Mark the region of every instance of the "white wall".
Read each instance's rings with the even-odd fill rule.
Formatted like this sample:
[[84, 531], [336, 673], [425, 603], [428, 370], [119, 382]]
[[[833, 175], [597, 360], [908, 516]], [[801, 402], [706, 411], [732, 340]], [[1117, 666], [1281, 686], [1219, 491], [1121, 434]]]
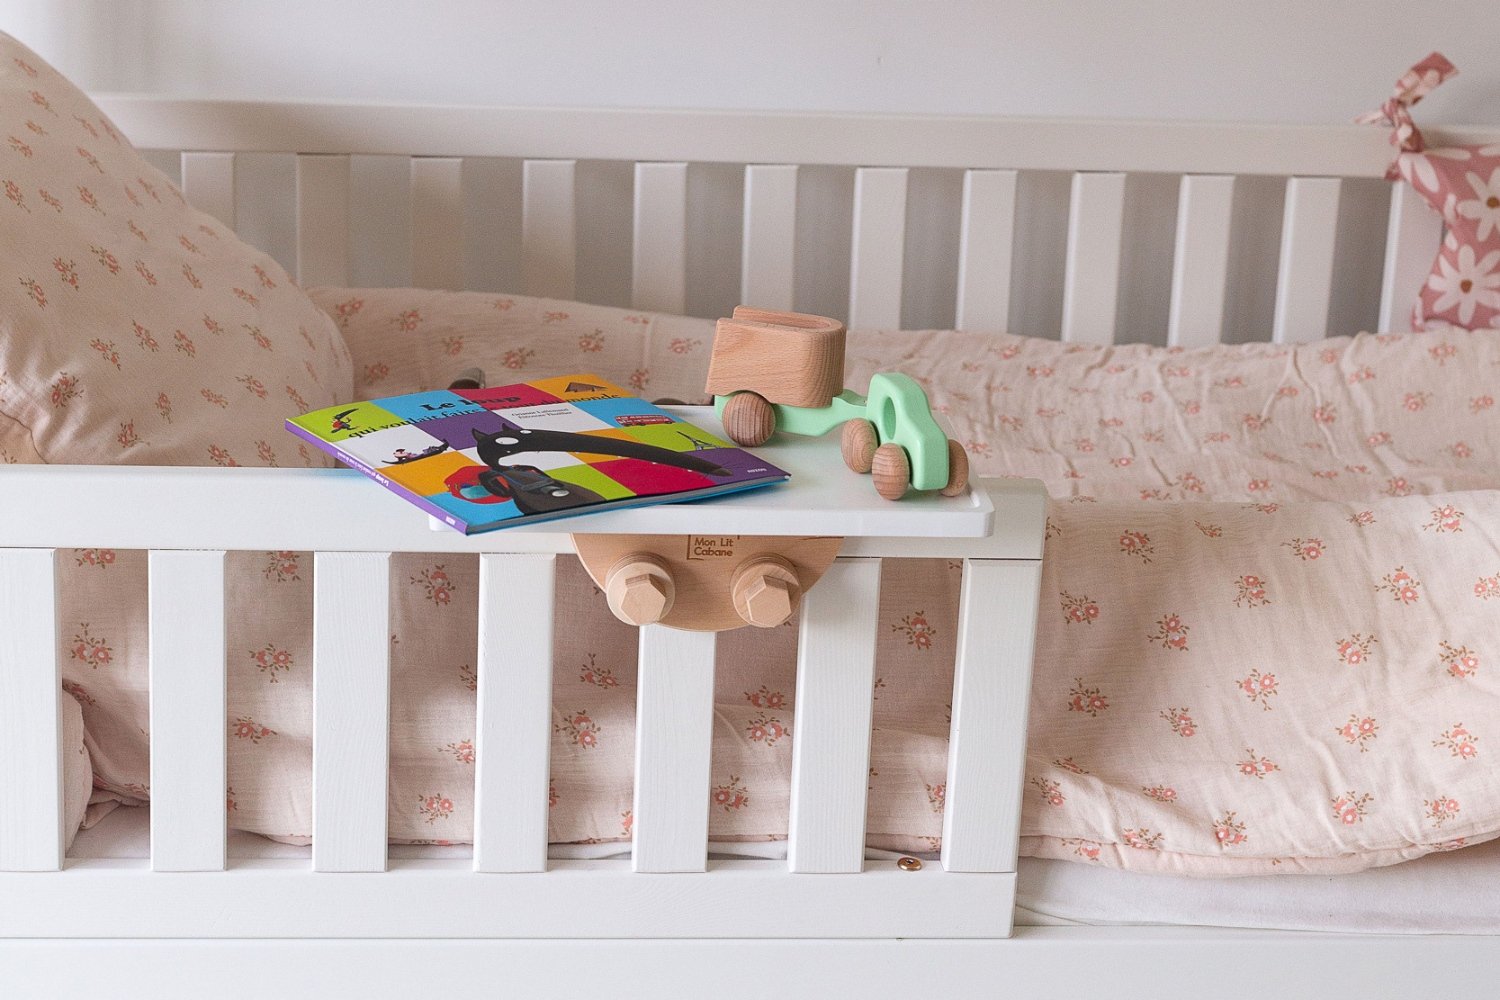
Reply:
[[[1400, 71], [1435, 47], [1456, 61], [1463, 73], [1419, 109], [1423, 122], [1500, 125], [1500, 59], [1494, 55], [1500, 0], [1443, 0], [1418, 6], [1406, 0], [1236, 0], [891, 3], [819, 0], [581, 2], [577, 0], [363, 0], [359, 2], [179, 0], [0, 0], [0, 23], [91, 90], [135, 90], [183, 95], [493, 104], [660, 106], [1251, 120], [1342, 123], [1383, 100]], [[1039, 239], [1049, 252], [1019, 262], [1012, 329], [1054, 336], [1060, 311], [1061, 238], [1067, 179], [1032, 175], [1023, 238]], [[400, 163], [360, 164], [355, 175], [364, 188], [355, 224], [366, 254], [355, 263], [355, 282], [403, 283], [407, 274]], [[1372, 323], [1379, 261], [1370, 249], [1385, 207], [1382, 184], [1347, 185], [1339, 267], [1348, 277], [1334, 304], [1331, 329], [1343, 333]], [[907, 265], [941, 290], [952, 277], [958, 179], [940, 171], [914, 176]], [[1120, 314], [1126, 339], [1160, 340], [1165, 324], [1169, 257], [1129, 254]], [[842, 314], [841, 282], [824, 280], [848, 242], [825, 237], [799, 256], [799, 308]], [[1169, 244], [1176, 199], [1168, 178], [1132, 178], [1129, 233]], [[580, 213], [603, 232], [628, 231], [629, 175], [600, 165], [591, 172]], [[737, 264], [732, 251], [693, 257], [689, 310], [714, 316], [734, 303]], [[586, 238], [579, 295], [622, 305], [628, 293], [628, 255]], [[1260, 339], [1269, 325], [1271, 272], [1261, 268], [1231, 287], [1229, 339]], [[734, 172], [699, 171], [692, 184], [697, 235], [737, 225]], [[1273, 246], [1279, 234], [1279, 189], [1249, 184], [1236, 234], [1251, 246]], [[804, 171], [805, 215], [835, 229], [847, 221], [848, 177]], [[483, 288], [515, 287], [514, 249], [485, 243], [471, 232], [471, 285]], [[241, 204], [285, 201], [291, 165], [267, 161], [241, 170]], [[289, 215], [259, 208], [243, 215], [245, 235], [286, 260], [290, 255]], [[951, 300], [940, 293], [906, 302], [905, 325], [951, 325]], [[504, 200], [513, 175], [475, 170], [476, 196]]]
[[814, 0], [581, 2], [577, 0], [323, 0], [0, 0], [0, 23], [91, 89], [138, 89], [182, 94], [474, 103], [751, 108], [1342, 122], [1380, 102], [1401, 70], [1432, 49], [1442, 49], [1465, 73], [1423, 109], [1428, 120], [1500, 125], [1500, 59], [1495, 56], [1500, 7], [1494, 0], [1258, 0], [1144, 0], [1113, 4], [1101, 0], [905, 2]]

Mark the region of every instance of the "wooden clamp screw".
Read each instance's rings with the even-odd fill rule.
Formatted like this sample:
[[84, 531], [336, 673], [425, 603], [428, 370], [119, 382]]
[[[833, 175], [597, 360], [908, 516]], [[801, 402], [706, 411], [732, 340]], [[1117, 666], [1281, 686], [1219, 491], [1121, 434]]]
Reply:
[[800, 605], [801, 586], [794, 568], [788, 560], [772, 553], [747, 560], [736, 569], [731, 581], [731, 595], [735, 610], [746, 623], [761, 628], [772, 628], [787, 621]]
[[657, 623], [668, 615], [675, 601], [676, 592], [673, 578], [665, 562], [655, 555], [637, 552], [624, 556], [615, 563], [607, 573], [604, 588], [609, 607], [616, 617], [629, 624], [640, 626]]

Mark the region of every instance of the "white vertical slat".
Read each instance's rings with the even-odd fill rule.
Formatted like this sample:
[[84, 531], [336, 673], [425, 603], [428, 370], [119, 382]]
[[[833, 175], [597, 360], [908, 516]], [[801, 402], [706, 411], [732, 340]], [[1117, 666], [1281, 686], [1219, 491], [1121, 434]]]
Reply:
[[685, 312], [686, 290], [686, 199], [687, 165], [683, 163], [636, 163], [635, 170], [633, 224], [632, 307], [636, 309], [679, 314]]
[[1168, 345], [1186, 347], [1208, 346], [1219, 342], [1222, 332], [1228, 271], [1233, 194], [1235, 178], [1229, 175], [1184, 175], [1180, 182], [1169, 318]]
[[798, 166], [792, 165], [756, 165], [748, 165], [745, 170], [741, 289], [741, 302], [757, 308], [790, 312], [794, 307], [795, 232]]
[[636, 744], [632, 862], [636, 872], [702, 872], [706, 870], [714, 674], [715, 633], [678, 630], [651, 624], [640, 629], [636, 723]]
[[412, 283], [416, 288], [462, 290], [465, 286], [464, 240], [463, 159], [449, 157], [413, 157], [410, 162], [411, 250]]
[[226, 863], [226, 676], [224, 556], [223, 551], [150, 551], [149, 562], [151, 865], [154, 871], [223, 871]]
[[1331, 295], [1341, 181], [1336, 178], [1293, 178], [1288, 179], [1286, 187], [1272, 341], [1279, 344], [1307, 342], [1326, 337]]
[[349, 156], [343, 155], [299, 154], [296, 159], [296, 218], [297, 279], [300, 286], [330, 285], [339, 286], [348, 284], [349, 182]]
[[908, 171], [904, 168], [861, 168], [856, 171], [854, 196], [850, 288], [849, 328], [897, 329], [900, 325], [901, 314]]
[[1008, 330], [1016, 200], [1017, 172], [1013, 170], [968, 170], [964, 175], [955, 321], [958, 328], [968, 330], [1003, 331]]
[[212, 216], [231, 230], [235, 227], [235, 154], [212, 152], [182, 152], [181, 157], [182, 192], [194, 207]]
[[575, 187], [576, 160], [527, 160], [523, 166], [522, 268], [524, 290], [527, 295], [570, 300], [574, 296], [576, 257], [576, 210]]
[[793, 873], [860, 872], [863, 866], [881, 560], [875, 559], [838, 559], [803, 600], [798, 658], [787, 864]]
[[313, 870], [323, 872], [380, 872], [386, 868], [389, 701], [389, 555], [385, 553], [316, 553], [314, 575]]
[[64, 815], [61, 744], [61, 677], [56, 604], [57, 591], [53, 549], [0, 549], [0, 871], [55, 871], [63, 867]]
[[963, 573], [941, 856], [947, 871], [1008, 872], [1016, 870], [1027, 719], [1041, 567], [1040, 560], [966, 560]]
[[1075, 173], [1072, 179], [1064, 287], [1061, 339], [1068, 342], [1110, 344], [1114, 338], [1117, 306], [1126, 175], [1122, 173]]
[[1441, 217], [1427, 205], [1409, 184], [1398, 180], [1392, 184], [1378, 325], [1380, 332], [1402, 332], [1411, 329], [1411, 310], [1424, 284], [1442, 240], [1443, 224]]
[[485, 872], [538, 872], [547, 870], [550, 756], [552, 714], [553, 621], [555, 557], [549, 554], [514, 555], [486, 554], [480, 557], [478, 674], [476, 731], [474, 869]]

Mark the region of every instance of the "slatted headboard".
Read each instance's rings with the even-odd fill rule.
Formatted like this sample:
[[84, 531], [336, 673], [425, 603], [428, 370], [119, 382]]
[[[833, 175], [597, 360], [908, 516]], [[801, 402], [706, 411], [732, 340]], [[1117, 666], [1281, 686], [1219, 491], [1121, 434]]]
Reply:
[[[909, 199], [909, 178], [926, 168], [962, 172], [952, 318], [960, 329], [1008, 329], [1016, 265], [1033, 251], [1017, 223], [1025, 172], [1071, 173], [1060, 325], [1055, 333], [1067, 341], [1109, 343], [1116, 339], [1122, 265], [1129, 254], [1171, 254], [1167, 343], [1188, 346], [1216, 342], [1222, 333], [1231, 270], [1244, 249], [1231, 242], [1239, 179], [1273, 177], [1284, 183], [1279, 244], [1248, 247], [1278, 260], [1271, 340], [1292, 343], [1352, 330], [1329, 329], [1342, 194], [1349, 180], [1369, 184], [1382, 175], [1392, 151], [1376, 128], [825, 114], [342, 105], [326, 103], [259, 103], [104, 96], [100, 104], [142, 148], [181, 150], [181, 181], [191, 201], [233, 225], [237, 154], [268, 152], [295, 154], [295, 271], [303, 284], [347, 284], [350, 274], [350, 155], [410, 156], [411, 283], [423, 287], [464, 288], [464, 182], [466, 157], [521, 160], [520, 283], [526, 294], [575, 298], [580, 254], [578, 183], [582, 161], [634, 162], [628, 304], [642, 310], [688, 311], [690, 164], [729, 164], [743, 169], [743, 224], [724, 238], [739, 242], [739, 299], [776, 309], [800, 307], [794, 249], [798, 241], [799, 169], [833, 166], [853, 170], [847, 281], [850, 326], [900, 327], [903, 296], [913, 294], [906, 228], [922, 209]], [[1378, 318], [1380, 329], [1400, 329], [1442, 233], [1439, 219], [1398, 184], [1389, 193]], [[1178, 177], [1174, 239], [1168, 247], [1125, 246], [1128, 174]], [[1495, 133], [1453, 129], [1433, 141], [1496, 141]]]

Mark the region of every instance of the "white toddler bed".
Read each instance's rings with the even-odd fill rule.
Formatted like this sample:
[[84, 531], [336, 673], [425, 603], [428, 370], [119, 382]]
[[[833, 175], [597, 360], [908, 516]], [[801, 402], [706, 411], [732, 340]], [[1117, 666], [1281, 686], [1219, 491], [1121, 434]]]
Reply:
[[[972, 661], [1005, 676], [953, 714], [978, 736], [953, 740], [944, 860], [909, 874], [883, 860], [849, 872], [849, 832], [862, 824], [848, 806], [807, 819], [808, 844], [842, 843], [835, 853], [790, 861], [702, 863], [690, 809], [661, 805], [662, 827], [638, 812], [635, 861], [546, 861], [524, 775], [545, 774], [544, 735], [495, 734], [513, 768], [478, 771], [496, 834], [469, 858], [384, 847], [384, 802], [349, 789], [384, 784], [385, 740], [343, 738], [347, 705], [369, 710], [355, 662], [382, 662], [384, 625], [318, 606], [319, 629], [349, 644], [319, 663], [320, 735], [341, 755], [314, 794], [318, 818], [310, 872], [298, 856], [224, 859], [224, 823], [195, 806], [222, 795], [222, 677], [180, 676], [154, 693], [150, 866], [124, 815], [81, 837], [72, 859], [61, 859], [56, 768], [33, 709], [56, 704], [55, 678], [8, 677], [0, 712], [9, 767], [0, 812], [7, 825], [0, 891], [8, 901], [0, 953], [17, 995], [201, 996], [206, 991], [336, 995], [504, 984], [518, 995], [827, 993], [992, 995], [997, 989], [1064, 995], [1152, 996], [1233, 985], [1236, 995], [1300, 996], [1340, 989], [1395, 996], [1427, 987], [1436, 968], [1449, 988], [1480, 987], [1500, 957], [1500, 937], [1364, 936], [1197, 928], [1030, 926], [1010, 932], [1023, 703], [1003, 686], [1026, 678], [1034, 567], [1015, 564], [979, 586], [1017, 610], [1001, 649]], [[955, 325], [973, 330], [1006, 328], [1016, 244], [1020, 172], [1073, 170], [1061, 331], [1063, 340], [1106, 344], [1114, 338], [1123, 256], [1167, 248], [1123, 247], [1127, 173], [1180, 175], [1168, 342], [1186, 347], [1215, 341], [1225, 307], [1236, 174], [1286, 178], [1280, 248], [1237, 248], [1279, 255], [1273, 339], [1284, 344], [1324, 337], [1332, 294], [1341, 178], [1379, 178], [1389, 157], [1382, 134], [1364, 129], [756, 114], [240, 104], [110, 97], [100, 103], [138, 146], [179, 151], [187, 196], [228, 224], [236, 223], [236, 156], [259, 152], [296, 153], [296, 273], [303, 285], [349, 283], [350, 155], [411, 156], [412, 285], [462, 288], [465, 157], [523, 159], [521, 253], [525, 292], [566, 298], [575, 291], [579, 160], [635, 161], [631, 296], [635, 308], [682, 312], [688, 300], [688, 163], [745, 164], [741, 298], [772, 308], [792, 308], [809, 290], [793, 286], [799, 164], [854, 168], [848, 319], [859, 327], [900, 326], [904, 288], [908, 177], [914, 167], [964, 171]], [[366, 484], [316, 471], [7, 469], [4, 587], [10, 657], [51, 661], [50, 605], [42, 550], [76, 544], [144, 548], [176, 572], [152, 599], [164, 670], [223, 625], [203, 616], [223, 582], [209, 548], [320, 548], [319, 592], [375, 585], [365, 541], [313, 517], [268, 522], [263, 511], [357, 506]], [[1139, 877], [1078, 869], [1049, 877], [1052, 861], [1022, 868], [1024, 918], [1109, 922], [1109, 912], [1082, 906], [1087, 876], [1107, 875], [1140, 924], [1248, 922], [1231, 907], [1150, 906]], [[1398, 186], [1391, 196], [1379, 327], [1397, 329], [1438, 240], [1438, 223]], [[518, 546], [512, 539], [417, 538], [391, 521], [386, 544], [503, 552], [506, 571], [549, 574], [551, 543]], [[1020, 532], [954, 554], [1025, 560], [1036, 492], [989, 487]], [[208, 500], [216, 515], [185, 525], [179, 513], [123, 503], [168, 485]], [[661, 720], [641, 719], [639, 745], [672, 752], [672, 715], [693, 692], [663, 691]], [[658, 629], [643, 639], [643, 658], [671, 671], [703, 650]], [[949, 554], [941, 540], [906, 541], [858, 542], [848, 555]], [[952, 775], [973, 767], [973, 826], [992, 835], [965, 843]], [[668, 802], [673, 781], [696, 781], [697, 761], [638, 764]], [[1453, 863], [1474, 886], [1493, 853], [1433, 859], [1402, 877]], [[799, 747], [827, 735], [834, 759], [852, 742], [804, 716]], [[848, 648], [832, 624], [803, 632], [816, 648]], [[869, 582], [852, 562], [837, 593], [858, 596]], [[1474, 927], [1380, 924], [1374, 930], [1491, 930], [1493, 921]], [[1379, 892], [1377, 876], [1349, 876], [1337, 891]], [[62, 490], [69, 519], [28, 498]], [[226, 966], [256, 962], [254, 978], [225, 980]], [[1047, 894], [1072, 878], [1080, 887], [1064, 898]], [[1319, 926], [1307, 909], [1289, 925]], [[757, 530], [749, 520], [713, 530]]]

